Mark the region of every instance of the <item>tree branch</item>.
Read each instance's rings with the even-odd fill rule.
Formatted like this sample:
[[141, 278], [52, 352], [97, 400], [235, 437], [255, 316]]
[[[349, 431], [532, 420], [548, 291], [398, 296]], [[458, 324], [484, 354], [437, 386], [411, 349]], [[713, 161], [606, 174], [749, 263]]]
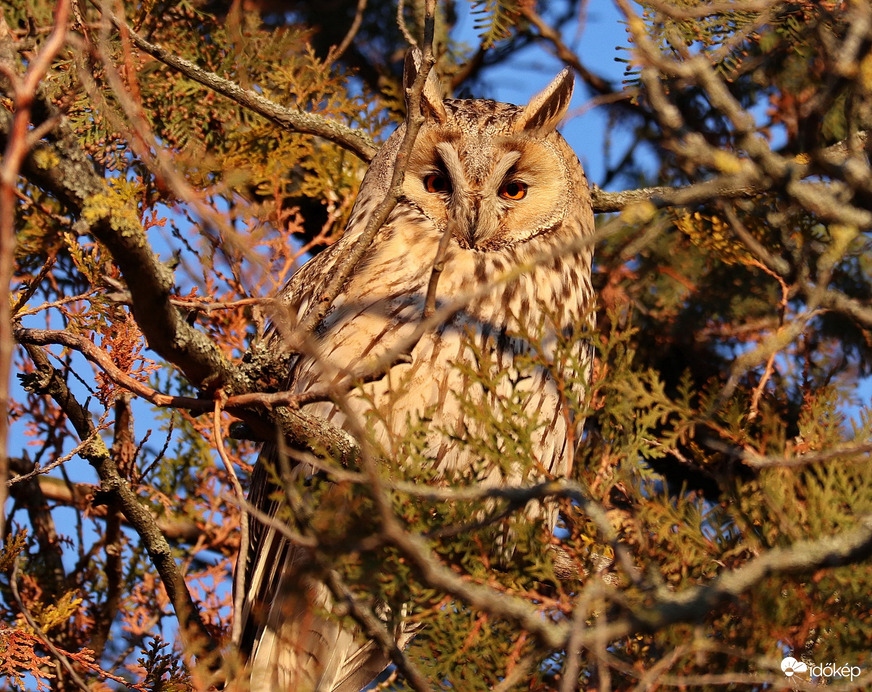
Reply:
[[[187, 323], [170, 299], [174, 286], [173, 272], [158, 260], [152, 250], [134, 209], [118, 199], [102, 177], [98, 175], [65, 126], [59, 125], [59, 140], [55, 143], [39, 143], [25, 160], [22, 170], [29, 179], [58, 197], [78, 216], [77, 231], [90, 233], [108, 248], [123, 275], [132, 299], [132, 312], [150, 347], [180, 368], [192, 384], [201, 390], [209, 392], [221, 387], [242, 391], [246, 384], [238, 372], [207, 337]], [[0, 113], [0, 142], [6, 139], [8, 119], [5, 113]], [[50, 166], [40, 165], [40, 162], [52, 162]]]
[[[649, 202], [658, 208], [693, 205], [718, 199], [749, 198], [773, 189], [773, 180], [755, 167], [746, 167], [738, 173], [720, 175], [709, 180], [680, 187], [661, 186], [616, 192], [607, 192], [595, 187], [591, 191], [594, 213], [618, 212], [634, 204]], [[861, 131], [844, 140], [818, 151], [815, 157], [832, 167], [842, 166], [855, 157], [852, 149], [865, 146], [868, 136], [867, 131]], [[791, 173], [797, 180], [820, 173], [811, 164], [790, 159]]]
[[203, 411], [211, 407], [209, 402], [188, 397], [179, 397], [159, 393], [144, 383], [129, 376], [116, 366], [109, 354], [85, 337], [68, 331], [26, 328], [15, 325], [13, 332], [16, 341], [21, 344], [46, 345], [55, 344], [64, 346], [80, 353], [100, 368], [113, 382], [158, 406], [171, 406], [181, 408], [193, 408], [195, 404], [202, 404]]
[[[736, 599], [770, 575], [806, 573], [822, 568], [850, 564], [866, 559], [872, 552], [872, 514], [861, 518], [858, 526], [843, 533], [808, 541], [800, 541], [786, 548], [775, 549], [734, 570], [725, 572], [707, 585], [685, 589], [679, 592], [661, 592], [646, 610], [636, 609], [615, 621], [575, 633], [574, 644], [588, 648], [604, 640], [610, 641], [641, 632], [653, 632], [673, 623], [697, 621], [725, 602]], [[565, 648], [574, 631], [571, 624], [546, 620], [538, 609], [523, 599], [499, 593], [490, 588], [466, 580], [442, 564], [422, 536], [409, 533], [394, 515], [388, 500], [385, 487], [372, 460], [364, 454], [364, 468], [381, 517], [384, 538], [400, 550], [418, 570], [426, 584], [489, 614], [513, 622], [535, 636], [542, 645], [552, 650]], [[571, 488], [555, 482], [550, 489], [553, 493], [573, 496]]]
[[[616, 92], [611, 83], [587, 69], [581, 62], [576, 53], [571, 50], [563, 41], [559, 32], [545, 22], [535, 9], [535, 5], [523, 3], [519, 6], [521, 14], [537, 29], [540, 37], [553, 45], [558, 58], [571, 67], [594, 92], [603, 96], [613, 96]], [[634, 112], [639, 113], [639, 109], [632, 107], [630, 100], [634, 94], [627, 92], [622, 99], [626, 101], [626, 105], [631, 107]]]
[[[177, 516], [168, 513], [155, 518], [155, 523], [160, 531], [168, 541], [174, 544], [180, 543], [194, 545], [205, 536], [207, 541], [207, 548], [226, 554], [234, 553], [238, 547], [238, 542], [233, 536], [227, 537], [221, 532], [217, 532], [195, 520]], [[105, 518], [108, 512], [105, 505], [92, 505], [91, 500], [100, 487], [85, 483], [68, 483], [62, 479], [42, 475], [38, 475], [39, 488], [45, 499], [52, 502], [82, 510], [87, 510], [90, 517]], [[13, 475], [12, 481], [18, 477]]]
[[766, 191], [771, 186], [762, 178], [750, 179], [746, 174], [738, 175], [722, 176], [703, 182], [681, 187], [662, 186], [615, 192], [607, 192], [595, 187], [591, 191], [593, 209], [595, 213], [607, 213], [621, 211], [634, 204], [651, 203], [657, 208], [665, 208], [673, 206], [686, 206], [709, 201], [718, 198], [742, 198]]
[[734, 570], [724, 572], [708, 585], [689, 588], [676, 593], [660, 593], [653, 608], [646, 610], [637, 610], [630, 616], [634, 624], [628, 631], [655, 631], [671, 623], [697, 620], [722, 603], [737, 598], [770, 576], [808, 573], [826, 567], [834, 567], [857, 563], [872, 555], [872, 515], [861, 516], [855, 527], [838, 534], [805, 541], [798, 541], [785, 548], [774, 548]]
[[359, 29], [362, 22], [363, 15], [367, 4], [367, 0], [358, 0], [354, 18], [348, 31], [337, 48], [330, 53], [329, 58], [329, 62], [337, 62], [351, 44]]
[[[120, 269], [130, 293], [132, 312], [150, 347], [179, 368], [193, 385], [208, 395], [223, 388], [229, 395], [249, 393], [256, 385], [228, 360], [209, 338], [189, 324], [170, 299], [175, 285], [172, 272], [160, 262], [151, 249], [135, 209], [112, 193], [111, 189], [93, 167], [64, 121], [60, 119], [53, 134], [55, 141], [38, 143], [29, 151], [22, 164], [22, 172], [33, 182], [57, 197], [78, 217], [77, 231], [90, 233], [108, 248]], [[350, 463], [356, 456], [356, 444], [351, 437], [325, 420], [299, 410], [259, 408], [255, 411], [228, 407], [228, 411], [243, 418], [264, 439], [273, 439], [277, 425], [294, 447], [325, 453]], [[11, 115], [0, 109], [0, 146], [4, 146], [11, 135]], [[174, 403], [189, 407], [190, 402], [165, 402], [161, 404]]]
[[319, 115], [298, 110], [286, 108], [253, 91], [244, 89], [234, 82], [221, 77], [144, 39], [115, 14], [109, 13], [110, 20], [121, 31], [127, 34], [138, 48], [193, 80], [259, 114], [271, 122], [290, 131], [317, 136], [336, 143], [369, 163], [379, 149], [365, 133]]
[[18, 586], [18, 561], [16, 560], [13, 564], [9, 580], [10, 589], [14, 600], [21, 614], [58, 663], [67, 673], [75, 686], [83, 692], [88, 692], [90, 687], [78, 674], [67, 656], [56, 647], [33, 617], [21, 597]]

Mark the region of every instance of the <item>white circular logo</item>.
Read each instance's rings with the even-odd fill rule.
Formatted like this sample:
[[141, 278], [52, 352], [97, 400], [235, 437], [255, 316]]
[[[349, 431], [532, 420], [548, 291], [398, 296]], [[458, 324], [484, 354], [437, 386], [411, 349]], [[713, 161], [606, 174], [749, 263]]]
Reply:
[[807, 664], [792, 657], [785, 657], [781, 663], [781, 669], [787, 677], [791, 677], [796, 673], [802, 673], [807, 672], [808, 668]]

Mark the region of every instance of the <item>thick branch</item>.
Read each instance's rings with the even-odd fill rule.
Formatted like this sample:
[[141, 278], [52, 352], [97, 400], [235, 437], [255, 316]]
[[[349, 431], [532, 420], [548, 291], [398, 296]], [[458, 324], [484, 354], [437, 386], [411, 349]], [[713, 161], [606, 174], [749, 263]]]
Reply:
[[856, 299], [850, 297], [836, 290], [830, 289], [818, 292], [815, 296], [821, 307], [848, 315], [858, 323], [868, 328], [872, 328], [872, 307]]
[[[62, 200], [78, 218], [80, 231], [90, 233], [107, 247], [121, 270], [130, 293], [133, 314], [150, 347], [182, 370], [188, 380], [202, 391], [210, 393], [222, 388], [230, 395], [250, 392], [253, 385], [206, 336], [189, 324], [170, 300], [174, 285], [172, 273], [153, 253], [134, 209], [114, 195], [83, 152], [69, 130], [62, 121], [57, 127], [54, 142], [41, 142], [30, 151], [23, 161], [22, 172], [33, 182]], [[293, 446], [347, 461], [356, 457], [355, 445], [350, 436], [323, 420], [302, 411], [283, 409], [253, 412], [228, 408], [258, 430], [262, 439], [270, 439], [275, 435], [274, 420]], [[6, 145], [13, 122], [9, 113], [0, 109], [0, 146]]]
[[632, 205], [642, 203], [650, 203], [659, 208], [697, 204], [719, 198], [745, 198], [764, 191], [770, 187], [760, 178], [751, 179], [746, 175], [718, 177], [704, 182], [682, 187], [673, 187], [663, 186], [616, 192], [608, 192], [595, 188], [591, 191], [593, 211], [597, 213], [618, 212]]
[[[65, 570], [62, 559], [63, 555], [59, 538], [56, 531], [54, 518], [46, 501], [51, 498], [44, 492], [39, 479], [32, 477], [12, 486], [11, 479], [6, 483], [11, 486], [10, 495], [26, 510], [37, 541], [39, 545], [39, 556], [45, 563], [47, 570], [47, 582], [51, 595], [58, 596], [63, 593], [65, 582]], [[13, 480], [16, 474], [27, 470], [27, 463], [22, 459], [9, 459], [10, 476]]]
[[[773, 188], [773, 181], [767, 177], [756, 167], [743, 167], [739, 173], [722, 175], [705, 181], [682, 187], [661, 186], [616, 192], [607, 192], [595, 187], [591, 192], [594, 213], [618, 212], [636, 203], [649, 202], [660, 208], [691, 205], [710, 201], [714, 199], [727, 199], [748, 198]], [[854, 155], [851, 149], [864, 146], [869, 133], [861, 131], [849, 138], [817, 152], [816, 157], [830, 167], [844, 166]], [[798, 180], [819, 172], [810, 164], [791, 161], [791, 174]]]

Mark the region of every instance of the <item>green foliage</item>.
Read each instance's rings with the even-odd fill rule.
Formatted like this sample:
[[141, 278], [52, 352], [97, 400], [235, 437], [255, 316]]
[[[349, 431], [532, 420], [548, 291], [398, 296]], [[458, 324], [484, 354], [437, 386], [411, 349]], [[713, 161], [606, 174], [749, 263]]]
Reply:
[[488, 48], [497, 42], [508, 37], [519, 12], [519, 3], [515, 0], [471, 0], [473, 14], [476, 15], [474, 28], [478, 31], [483, 47]]
[[[741, 47], [735, 45], [736, 37], [747, 34], [755, 37], [763, 11], [747, 11], [740, 6], [723, 8], [700, 16], [683, 14], [682, 9], [696, 10], [705, 9], [708, 4], [703, 0], [668, 0], [664, 4], [674, 11], [670, 14], [660, 12], [659, 6], [642, 2], [642, 16], [646, 21], [649, 36], [658, 46], [664, 54], [680, 57], [691, 51], [699, 50], [717, 56], [716, 66], [719, 72], [729, 79], [734, 75], [742, 64], [744, 53]], [[785, 26], [790, 30], [792, 17], [788, 16]]]
[[28, 532], [25, 527], [16, 531], [15, 534], [9, 534], [6, 539], [0, 556], [0, 572], [7, 573], [11, 571], [19, 555], [23, 552], [27, 545], [27, 538]]

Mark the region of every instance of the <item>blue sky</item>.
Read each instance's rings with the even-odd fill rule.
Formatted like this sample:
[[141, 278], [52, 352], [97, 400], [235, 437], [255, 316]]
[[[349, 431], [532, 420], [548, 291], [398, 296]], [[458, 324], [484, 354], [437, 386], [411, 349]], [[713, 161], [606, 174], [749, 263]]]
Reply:
[[[627, 53], [618, 47], [629, 45], [621, 16], [612, 2], [588, 2], [588, 15], [583, 25], [575, 24], [563, 33], [563, 39], [580, 58], [583, 64], [597, 74], [619, 84], [623, 77], [625, 65], [616, 59], [627, 57]], [[554, 56], [548, 43], [542, 42], [513, 55], [507, 67], [494, 71], [489, 75], [486, 85], [487, 93], [475, 95], [510, 103], [523, 104], [544, 87], [565, 65]], [[590, 182], [598, 184], [602, 181], [605, 170], [603, 147], [607, 125], [604, 109], [591, 107], [586, 87], [578, 77], [568, 118], [560, 130], [576, 152], [586, 171]], [[461, 19], [460, 28], [461, 34], [468, 35], [470, 44], [474, 44], [475, 36], [471, 15]], [[621, 142], [619, 133], [614, 144], [619, 151]]]

